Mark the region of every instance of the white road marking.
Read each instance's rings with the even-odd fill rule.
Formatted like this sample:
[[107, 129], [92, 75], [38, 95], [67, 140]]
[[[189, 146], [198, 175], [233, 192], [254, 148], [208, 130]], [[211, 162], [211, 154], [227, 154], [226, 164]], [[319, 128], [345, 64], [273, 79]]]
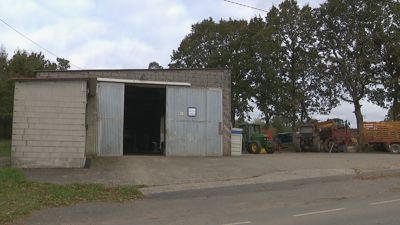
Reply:
[[332, 212], [337, 211], [343, 210], [346, 208], [337, 208], [339, 209], [335, 209], [323, 211], [314, 212], [302, 214], [292, 215], [295, 217], [310, 215], [324, 213]]
[[252, 221], [248, 221], [244, 222], [235, 223], [225, 224], [222, 225], [235, 225], [246, 224], [250, 224], [251, 222]]
[[389, 203], [393, 202], [400, 201], [400, 199], [398, 199], [394, 200], [386, 201], [374, 203], [368, 204], [371, 205], [375, 205]]

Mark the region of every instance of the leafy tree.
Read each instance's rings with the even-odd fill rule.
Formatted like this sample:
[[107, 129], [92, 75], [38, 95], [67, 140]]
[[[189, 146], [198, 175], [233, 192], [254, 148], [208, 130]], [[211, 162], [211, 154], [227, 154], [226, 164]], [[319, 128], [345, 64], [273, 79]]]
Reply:
[[57, 59], [56, 59], [58, 63], [57, 68], [57, 70], [67, 70], [71, 67], [69, 63], [70, 63], [70, 61], [63, 58], [58, 58], [57, 56]]
[[8, 58], [8, 53], [7, 53], [5, 48], [3, 44], [1, 44], [0, 47], [0, 82], [5, 79], [6, 75], [6, 71]]
[[325, 57], [324, 61], [326, 68], [323, 75], [328, 79], [330, 88], [338, 88], [341, 98], [345, 101], [354, 104], [354, 111], [357, 121], [357, 126], [360, 134], [363, 134], [363, 120], [361, 100], [373, 94], [376, 82], [381, 74], [378, 67], [379, 62], [377, 56], [374, 46], [373, 37], [374, 31], [379, 25], [375, 23], [382, 12], [381, 7], [383, 3], [381, 1], [367, 0], [327, 0], [319, 9], [318, 17], [319, 25], [319, 30], [320, 52]]
[[279, 44], [272, 38], [275, 31], [273, 27], [267, 27], [265, 22], [261, 17], [256, 17], [251, 19], [247, 27], [245, 44], [245, 47], [250, 57], [247, 63], [250, 70], [249, 72], [252, 84], [254, 90], [253, 97], [255, 103], [264, 116], [265, 125], [265, 129], [269, 129], [271, 118], [276, 115], [281, 111], [281, 101], [280, 101], [285, 94], [282, 84], [282, 80], [277, 76], [277, 70], [279, 66], [279, 61], [276, 56], [277, 49], [279, 48]]
[[0, 47], [0, 139], [3, 138], [11, 139], [12, 120], [13, 98], [13, 88], [14, 90], [13, 82], [9, 79], [10, 77], [7, 71], [8, 63], [8, 55], [5, 48], [3, 44]]
[[152, 62], [150, 62], [148, 68], [149, 69], [163, 69], [163, 68], [158, 62], [154, 61]]
[[232, 84], [231, 88], [232, 92], [232, 110], [231, 115], [233, 127], [235, 124], [235, 117], [244, 117], [251, 108], [248, 103], [254, 91], [252, 87], [248, 74], [250, 70], [247, 63], [250, 58], [243, 45], [246, 36], [244, 31], [246, 31], [247, 21], [243, 20], [231, 20], [226, 21], [221, 19], [218, 24], [211, 18], [192, 25], [191, 33], [186, 36], [181, 43], [178, 50], [174, 50], [171, 59], [170, 68], [231, 68], [232, 72]]
[[271, 38], [280, 46], [272, 52], [273, 56], [272, 63], [281, 83], [276, 86], [281, 88], [280, 92], [284, 92], [275, 101], [277, 106], [281, 103], [279, 115], [286, 117], [291, 123], [293, 131], [296, 129], [296, 123], [299, 121], [303, 123], [310, 119], [310, 113], [326, 113], [337, 104], [332, 92], [335, 89], [326, 88], [320, 81], [320, 72], [322, 68], [316, 44], [317, 40], [316, 32], [318, 28], [312, 8], [307, 5], [302, 8], [300, 8], [295, 0], [286, 0], [277, 7], [272, 7], [266, 18], [267, 26], [276, 31]]
[[37, 53], [33, 52], [29, 53], [25, 50], [17, 49], [8, 64], [8, 70], [12, 75], [14, 77], [34, 77], [36, 76], [34, 72], [36, 70], [57, 70], [57, 64], [49, 61], [45, 57], [41, 52]]
[[[400, 5], [387, 3], [389, 4], [383, 4], [380, 16], [375, 22], [377, 25], [373, 32], [372, 36], [375, 47], [378, 54], [378, 58], [382, 63], [380, 64], [382, 72], [380, 83], [383, 87], [370, 98], [374, 101], [374, 103], [382, 107], [389, 108], [390, 115], [387, 116], [394, 121], [400, 120], [400, 62]], [[388, 101], [392, 104], [385, 105]]]

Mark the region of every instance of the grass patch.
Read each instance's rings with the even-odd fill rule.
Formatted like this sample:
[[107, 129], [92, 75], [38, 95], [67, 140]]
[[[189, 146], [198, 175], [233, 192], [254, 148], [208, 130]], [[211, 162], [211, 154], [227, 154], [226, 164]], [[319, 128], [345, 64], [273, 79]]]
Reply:
[[27, 180], [24, 176], [22, 171], [11, 167], [0, 168], [0, 224], [14, 221], [18, 219], [23, 218], [30, 214], [34, 210], [39, 210], [43, 208], [53, 207], [68, 206], [90, 202], [129, 202], [146, 197], [137, 188], [146, 187], [146, 185], [116, 187], [110, 188], [100, 184], [89, 184], [75, 183], [67, 185], [60, 185], [48, 183], [41, 183]]
[[0, 157], [11, 157], [11, 140], [4, 139], [0, 139]]

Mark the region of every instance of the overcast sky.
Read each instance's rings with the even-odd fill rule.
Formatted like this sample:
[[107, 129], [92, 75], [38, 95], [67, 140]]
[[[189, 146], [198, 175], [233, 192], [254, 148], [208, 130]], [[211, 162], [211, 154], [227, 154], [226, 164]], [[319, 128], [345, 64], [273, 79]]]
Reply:
[[[173, 50], [178, 48], [185, 35], [189, 34], [191, 30], [191, 25], [211, 17], [215, 20], [226, 19], [244, 19], [248, 20], [255, 16], [265, 16], [266, 12], [245, 7], [222, 0], [79, 0], [56, 0], [0, 0], [0, 19], [27, 37], [57, 56], [70, 60], [72, 65], [71, 69], [111, 69], [147, 69], [150, 62], [156, 61], [165, 68], [167, 68]], [[0, 21], [0, 43], [4, 45], [10, 57], [17, 48], [29, 51], [38, 52], [42, 51], [48, 59], [55, 62], [57, 58], [33, 43]], [[325, 120], [329, 118], [338, 117], [349, 120], [352, 124], [352, 128], [356, 125], [353, 106], [345, 105], [336, 109], [328, 116], [315, 116], [319, 119]], [[383, 121], [387, 111], [378, 107], [364, 103], [363, 112], [366, 121]], [[270, 1], [266, 0], [230, 0], [232, 1], [268, 11], [273, 5], [278, 5], [283, 1], [279, 0]], [[325, 0], [298, 0], [299, 7], [308, 4], [313, 7], [317, 7]], [[251, 116], [256, 117], [260, 112], [253, 112]]]

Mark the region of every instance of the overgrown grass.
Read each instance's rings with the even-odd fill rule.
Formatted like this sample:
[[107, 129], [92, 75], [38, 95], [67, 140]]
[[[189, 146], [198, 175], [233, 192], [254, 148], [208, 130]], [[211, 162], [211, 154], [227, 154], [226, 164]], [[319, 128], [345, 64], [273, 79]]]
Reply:
[[0, 168], [0, 224], [11, 222], [29, 215], [31, 211], [49, 207], [69, 206], [89, 202], [128, 202], [146, 197], [137, 189], [146, 185], [132, 186], [128, 186], [109, 188], [100, 184], [89, 184], [75, 183], [67, 185], [59, 185], [48, 183], [41, 183], [27, 180], [24, 176], [22, 171], [11, 167]]
[[11, 155], [11, 140], [4, 139], [0, 139], [0, 157], [10, 157]]

